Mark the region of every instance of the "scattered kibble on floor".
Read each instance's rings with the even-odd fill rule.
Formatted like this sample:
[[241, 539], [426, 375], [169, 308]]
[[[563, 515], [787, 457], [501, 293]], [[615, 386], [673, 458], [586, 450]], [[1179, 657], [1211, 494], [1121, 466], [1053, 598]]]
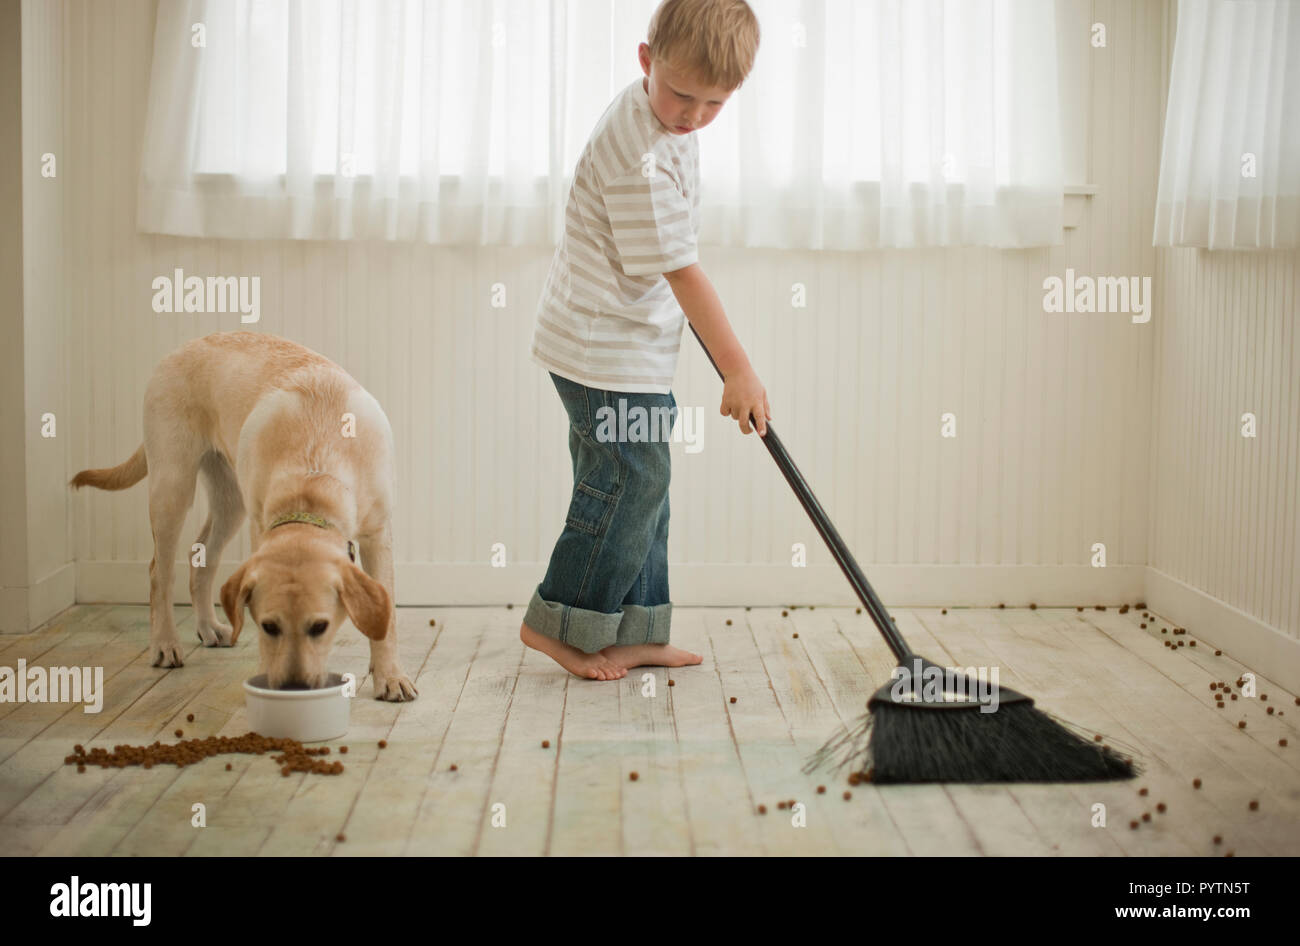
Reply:
[[348, 752], [348, 747], [345, 745], [339, 747], [340, 753], [345, 754]]
[[1249, 804], [1249, 808], [1252, 812], [1258, 810], [1259, 806], [1259, 802], [1256, 800], [1251, 800]]
[[731, 704], [735, 704], [737, 702], [737, 698], [733, 696], [734, 697], [730, 697], [730, 702]]
[[946, 615], [947, 613], [947, 609], [945, 608], [943, 609], [941, 609], [941, 614]]
[[1151, 821], [1151, 816], [1150, 812], [1144, 812], [1142, 816], [1142, 821], [1147, 822]]
[[799, 636], [798, 632], [794, 632], [792, 636], [793, 636], [794, 639], [797, 639]]
[[436, 623], [435, 619], [431, 618], [429, 621], [429, 626], [434, 626], [437, 624]]
[[1215, 656], [1220, 656], [1222, 655], [1222, 651], [1216, 649], [1215, 652]]
[[845, 790], [843, 794], [843, 798], [847, 801], [847, 800], [851, 799], [851, 791]]
[[232, 764], [227, 762], [225, 767], [226, 771], [231, 771], [232, 769]]
[[346, 837], [344, 833], [341, 832], [336, 835], [336, 842], [346, 842]]
[[191, 713], [186, 716], [187, 722], [193, 722], [195, 718], [194, 713]]
[[550, 747], [549, 740], [543, 740], [541, 743], [541, 747], [545, 749]]
[[1144, 796], [1148, 795], [1149, 790], [1145, 787], [1140, 788], [1138, 793], [1140, 796]]
[[1287, 747], [1288, 743], [1286, 738], [1280, 738], [1278, 744], [1282, 747]]
[[1215, 835], [1213, 838], [1213, 843], [1216, 845], [1220, 845], [1223, 839], [1221, 835]]
[[1165, 813], [1167, 809], [1166, 803], [1161, 802], [1157, 804], [1157, 813]]
[[726, 626], [732, 626], [732, 619], [726, 619], [725, 622]]
[[1246, 728], [1246, 720], [1242, 720], [1238, 722], [1238, 729], [1242, 729]]
[[783, 618], [788, 616], [788, 611], [783, 609], [782, 614]]
[[817, 794], [824, 794], [826, 790], [825, 785], [819, 785], [817, 788]]
[[1139, 822], [1136, 820], [1130, 820], [1130, 828], [1135, 831], [1139, 826]]
[[383, 739], [378, 741], [378, 748], [383, 749], [387, 747], [387, 741]]
[[637, 781], [639, 777], [638, 773], [635, 771], [629, 772], [629, 781]]
[[453, 763], [449, 765], [449, 770], [453, 772], [458, 771], [458, 765]]
[[1199, 789], [1202, 785], [1202, 780], [1199, 778], [1195, 778], [1192, 783], [1194, 788]]
[[758, 814], [762, 815], [766, 814], [767, 810], [765, 805], [760, 804], [757, 809]]
[[[863, 612], [862, 611], [861, 607], [857, 607], [855, 610], [856, 615], [857, 614], [861, 614]], [[1300, 703], [1297, 704], [1300, 705]]]
[[675, 680], [674, 680], [670, 678], [668, 681], [668, 686], [672, 687], [675, 686]]
[[183, 737], [183, 730], [178, 728], [173, 734], [178, 738]]

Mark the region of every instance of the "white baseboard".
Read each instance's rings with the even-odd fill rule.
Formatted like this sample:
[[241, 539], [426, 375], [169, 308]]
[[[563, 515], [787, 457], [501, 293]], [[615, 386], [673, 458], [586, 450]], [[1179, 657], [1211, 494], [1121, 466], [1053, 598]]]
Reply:
[[0, 589], [0, 633], [25, 633], [36, 628], [75, 603], [77, 563], [69, 562], [57, 568], [53, 572], [29, 586]]
[[1155, 612], [1184, 627], [1199, 640], [1212, 645], [1246, 666], [1267, 674], [1269, 679], [1293, 693], [1300, 692], [1300, 641], [1236, 608], [1152, 567], [1146, 567], [1146, 603]]
[[[1042, 607], [1134, 603], [1142, 597], [1144, 566], [1003, 566], [863, 565], [866, 577], [885, 604], [894, 607], [995, 606], [1022, 607], [1032, 602]], [[684, 564], [669, 566], [672, 603], [685, 607], [704, 606], [856, 605], [859, 601], [836, 565], [817, 565], [799, 568], [784, 565]], [[514, 564], [498, 568], [480, 564], [405, 563], [396, 565], [396, 593], [399, 606], [526, 605], [545, 572], [545, 563]], [[77, 602], [146, 603], [148, 596], [148, 562], [80, 562], [77, 586]], [[174, 602], [189, 603], [188, 573], [178, 565], [173, 583]], [[218, 585], [234, 572], [238, 563], [225, 563], [218, 569]]]

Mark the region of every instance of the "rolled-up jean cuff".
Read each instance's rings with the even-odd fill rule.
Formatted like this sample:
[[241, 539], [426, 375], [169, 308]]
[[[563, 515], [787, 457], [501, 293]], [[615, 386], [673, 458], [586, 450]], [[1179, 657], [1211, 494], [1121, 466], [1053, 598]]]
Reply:
[[623, 605], [620, 612], [609, 614], [547, 601], [535, 590], [524, 617], [524, 623], [542, 635], [567, 643], [586, 653], [593, 653], [612, 645], [664, 644], [669, 643], [672, 603], [651, 606]]

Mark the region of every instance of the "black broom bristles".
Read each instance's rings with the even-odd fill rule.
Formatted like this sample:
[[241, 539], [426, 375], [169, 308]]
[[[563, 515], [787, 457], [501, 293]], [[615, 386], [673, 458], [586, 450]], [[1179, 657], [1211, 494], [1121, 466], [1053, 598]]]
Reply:
[[1080, 736], [1026, 699], [1007, 703], [986, 714], [975, 705], [956, 707], [873, 700], [868, 713], [825, 743], [803, 768], [806, 773], [832, 763], [837, 770], [849, 765], [866, 780], [878, 783], [1090, 782], [1132, 778], [1138, 773], [1133, 760], [1094, 740]]

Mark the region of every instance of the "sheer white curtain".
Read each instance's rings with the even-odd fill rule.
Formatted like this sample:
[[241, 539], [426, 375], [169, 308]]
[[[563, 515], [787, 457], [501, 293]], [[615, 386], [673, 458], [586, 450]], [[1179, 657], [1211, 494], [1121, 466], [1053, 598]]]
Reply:
[[[165, 0], [159, 5], [139, 192], [138, 223], [147, 232], [239, 238], [379, 239], [480, 244], [553, 244], [560, 232], [570, 176], [589, 132], [615, 94], [640, 75], [635, 56], [656, 0]], [[702, 242], [727, 245], [843, 249], [952, 245], [1032, 246], [1061, 243], [1063, 192], [1054, 3], [1037, 0], [751, 0], [764, 34], [753, 74], [702, 136]]]
[[1213, 249], [1300, 247], [1300, 61], [1300, 4], [1289, 0], [1180, 0], [1161, 159], [1154, 234], [1155, 246], [1195, 246]]

